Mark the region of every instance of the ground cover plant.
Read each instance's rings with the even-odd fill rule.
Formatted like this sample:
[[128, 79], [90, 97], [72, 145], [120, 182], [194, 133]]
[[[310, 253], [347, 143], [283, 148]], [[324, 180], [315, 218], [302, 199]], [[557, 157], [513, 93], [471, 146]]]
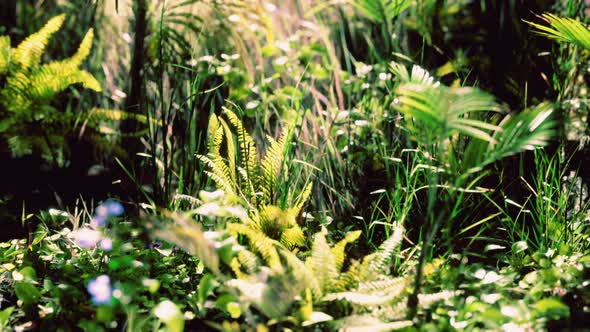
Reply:
[[0, 153], [2, 160], [0, 215], [3, 230], [0, 245], [0, 330], [5, 331], [480, 331], [588, 330], [590, 323], [590, 215], [588, 157], [588, 81], [590, 45], [590, 3], [582, 1], [356, 0], [339, 1], [175, 0], [104, 0], [44, 1], [25, 0], [0, 2]]

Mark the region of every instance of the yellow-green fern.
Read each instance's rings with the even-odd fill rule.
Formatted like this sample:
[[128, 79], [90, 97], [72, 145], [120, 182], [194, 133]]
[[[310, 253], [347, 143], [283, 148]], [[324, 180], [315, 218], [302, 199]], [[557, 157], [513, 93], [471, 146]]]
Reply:
[[51, 105], [56, 96], [72, 85], [79, 84], [85, 88], [100, 92], [102, 87], [92, 74], [79, 68], [82, 63], [89, 55], [95, 33], [91, 29], [87, 32], [75, 54], [70, 58], [45, 64], [40, 63], [49, 40], [61, 27], [65, 19], [64, 14], [49, 20], [43, 28], [28, 37], [15, 48], [11, 48], [9, 37], [0, 37], [0, 81], [5, 83], [0, 87], [0, 132], [10, 144], [13, 155], [27, 154], [36, 151], [53, 159], [57, 162], [64, 153], [67, 131], [72, 129], [79, 115], [57, 109]]

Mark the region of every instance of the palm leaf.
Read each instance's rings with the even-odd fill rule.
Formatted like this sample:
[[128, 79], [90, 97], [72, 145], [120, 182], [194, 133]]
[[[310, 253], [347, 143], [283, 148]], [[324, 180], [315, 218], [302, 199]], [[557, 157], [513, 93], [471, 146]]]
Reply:
[[534, 28], [535, 33], [559, 41], [563, 41], [572, 43], [580, 47], [590, 50], [590, 30], [584, 25], [575, 19], [559, 17], [550, 13], [545, 13], [539, 16], [540, 18], [547, 22], [550, 26], [525, 21]]
[[477, 112], [496, 111], [498, 108], [492, 96], [474, 88], [451, 88], [443, 86], [436, 86], [429, 83], [403, 83], [396, 89], [398, 102], [395, 108], [406, 116], [408, 120], [421, 126], [415, 130], [427, 130], [427, 133], [433, 135], [429, 138], [440, 139], [440, 135], [451, 136], [455, 131], [471, 137], [494, 143], [496, 142], [489, 132], [500, 128], [483, 121], [470, 118], [475, 117]]

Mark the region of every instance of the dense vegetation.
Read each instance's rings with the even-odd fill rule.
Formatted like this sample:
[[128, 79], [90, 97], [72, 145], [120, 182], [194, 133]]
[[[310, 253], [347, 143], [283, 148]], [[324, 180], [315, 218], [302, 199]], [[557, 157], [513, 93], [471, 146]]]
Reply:
[[274, 1], [238, 0], [7, 0], [0, 3], [0, 204], [0, 331], [288, 331], [497, 330], [501, 331], [588, 330], [590, 325], [590, 216], [588, 162], [590, 42], [590, 2], [578, 0], [533, 1], [467, 0], [281, 0]]

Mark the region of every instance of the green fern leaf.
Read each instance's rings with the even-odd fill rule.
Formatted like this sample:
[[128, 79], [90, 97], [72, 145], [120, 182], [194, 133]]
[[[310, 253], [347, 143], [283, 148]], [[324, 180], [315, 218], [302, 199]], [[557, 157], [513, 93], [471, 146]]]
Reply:
[[280, 239], [280, 243], [284, 245], [287, 249], [291, 250], [297, 247], [302, 247], [305, 243], [305, 236], [303, 230], [299, 226], [295, 226], [287, 229], [283, 232]]
[[306, 265], [312, 272], [315, 275], [322, 290], [329, 290], [331, 286], [332, 281], [338, 277], [339, 272], [337, 268], [336, 260], [327, 242], [326, 237], [327, 231], [324, 227], [321, 232], [317, 233], [313, 242], [311, 256], [306, 260]]
[[94, 31], [91, 27], [86, 34], [81, 42], [77, 51], [68, 61], [70, 65], [77, 67], [81, 65], [83, 61], [87, 58], [91, 50], [94, 37]]
[[346, 245], [355, 241], [359, 238], [362, 232], [360, 231], [355, 231], [347, 233], [345, 237], [334, 246], [331, 250], [335, 260], [337, 272], [341, 270], [345, 259], [345, 253], [344, 253]]
[[276, 247], [279, 243], [268, 237], [261, 232], [252, 229], [248, 226], [244, 224], [230, 223], [226, 225], [227, 230], [236, 238], [240, 235], [247, 237], [251, 248], [258, 252], [272, 270], [279, 273], [283, 273], [283, 269]]
[[54, 62], [42, 66], [38, 69], [33, 71], [30, 76], [30, 82], [31, 86], [30, 97], [45, 102], [49, 102], [58, 94], [63, 91], [68, 87], [74, 84], [82, 84], [84, 88], [90, 89], [99, 92], [101, 91], [100, 83], [89, 73], [61, 62]]
[[256, 187], [258, 182], [258, 153], [252, 138], [245, 129], [242, 123], [235, 114], [225, 107], [223, 114], [228, 118], [230, 123], [235, 127], [238, 135], [238, 144], [240, 148], [241, 158], [242, 164], [246, 170], [250, 182], [254, 184], [253, 186]]
[[352, 3], [362, 14], [371, 20], [380, 23], [385, 23], [391, 20], [400, 14], [404, 10], [410, 6], [412, 2], [408, 0], [354, 0]]
[[233, 183], [237, 183], [236, 170], [236, 157], [235, 153], [236, 153], [234, 142], [234, 137], [229, 127], [225, 121], [221, 118], [219, 118], [221, 125], [224, 130], [226, 141], [227, 152], [228, 170], [228, 174]]
[[371, 255], [367, 256], [363, 262], [363, 264], [366, 268], [364, 272], [366, 277], [370, 278], [374, 278], [387, 273], [388, 265], [391, 260], [393, 252], [401, 245], [404, 233], [404, 227], [401, 225], [396, 225], [392, 236], [381, 244], [377, 252]]
[[261, 166], [263, 173], [264, 184], [263, 189], [263, 202], [268, 203], [272, 202], [275, 187], [279, 180], [279, 173], [282, 166], [286, 146], [289, 139], [290, 132], [288, 128], [284, 128], [277, 142], [271, 137], [267, 137], [267, 138], [271, 144], [267, 150], [264, 157], [261, 162]]
[[310, 182], [306, 184], [306, 185], [297, 198], [296, 198], [294, 207], [293, 208], [295, 214], [298, 215], [302, 213], [302, 210], [310, 195], [312, 191], [313, 187], [313, 182]]
[[65, 15], [61, 15], [51, 18], [42, 29], [26, 38], [14, 51], [13, 54], [14, 62], [19, 65], [24, 70], [39, 64], [43, 53], [50, 37], [60, 29], [65, 19]]

